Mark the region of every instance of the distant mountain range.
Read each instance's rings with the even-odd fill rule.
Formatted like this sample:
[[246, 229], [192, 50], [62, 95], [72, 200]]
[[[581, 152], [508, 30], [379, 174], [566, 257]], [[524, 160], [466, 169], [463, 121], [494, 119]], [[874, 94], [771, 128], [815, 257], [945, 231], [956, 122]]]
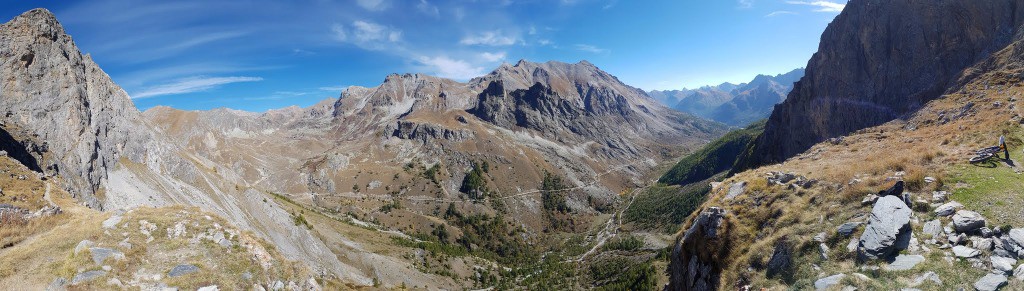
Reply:
[[786, 73], [773, 76], [765, 75], [758, 75], [751, 82], [741, 84], [723, 83], [716, 86], [706, 86], [695, 89], [667, 90], [663, 91], [656, 90], [647, 92], [648, 95], [662, 103], [675, 109], [681, 111], [734, 126], [742, 126], [767, 117], [771, 114], [773, 107], [786, 99], [786, 95], [792, 90], [793, 84], [804, 76], [804, 69], [800, 68]]

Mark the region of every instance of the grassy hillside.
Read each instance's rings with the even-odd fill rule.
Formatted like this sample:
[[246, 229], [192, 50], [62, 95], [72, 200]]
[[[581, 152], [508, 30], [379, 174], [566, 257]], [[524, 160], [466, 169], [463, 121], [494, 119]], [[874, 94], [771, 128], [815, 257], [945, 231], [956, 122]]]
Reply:
[[659, 183], [674, 185], [684, 185], [705, 180], [719, 173], [729, 170], [735, 162], [737, 157], [745, 150], [749, 142], [756, 138], [763, 131], [766, 120], [762, 120], [749, 125], [743, 129], [735, 130], [714, 141], [706, 146], [681, 160], [659, 179]]

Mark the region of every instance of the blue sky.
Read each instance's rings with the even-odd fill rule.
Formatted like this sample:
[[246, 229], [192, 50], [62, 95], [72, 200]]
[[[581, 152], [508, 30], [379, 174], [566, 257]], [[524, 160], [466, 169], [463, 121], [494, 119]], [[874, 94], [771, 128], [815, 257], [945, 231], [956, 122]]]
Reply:
[[423, 73], [462, 80], [488, 73], [503, 62], [556, 60], [567, 62], [589, 61], [630, 85], [645, 89], [675, 89], [727, 82], [747, 82], [759, 73], [776, 74], [805, 66], [827, 24], [839, 13], [846, 1], [736, 0], [678, 0], [650, 1], [602, 0], [405, 0], [351, 0], [141, 1], [135, 0], [35, 1], [1, 0], [0, 16], [4, 21], [39, 5], [55, 13], [83, 52], [88, 54], [129, 93], [140, 110], [161, 104], [183, 109], [207, 109], [221, 107], [258, 111], [294, 105], [307, 106], [325, 98], [337, 97], [347, 85], [376, 86], [390, 73]]

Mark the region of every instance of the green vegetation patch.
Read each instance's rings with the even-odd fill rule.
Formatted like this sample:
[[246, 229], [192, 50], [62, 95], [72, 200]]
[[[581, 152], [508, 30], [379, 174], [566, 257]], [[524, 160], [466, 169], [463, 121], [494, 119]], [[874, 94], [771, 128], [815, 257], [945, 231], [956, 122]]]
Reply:
[[731, 169], [739, 155], [746, 149], [747, 145], [759, 135], [764, 129], [766, 119], [750, 125], [743, 129], [731, 131], [720, 138], [710, 143], [699, 150], [685, 157], [681, 160], [659, 179], [659, 183], [674, 185], [684, 185], [705, 180], [717, 174]]
[[658, 230], [668, 233], [673, 233], [680, 227], [684, 220], [704, 202], [711, 187], [706, 183], [695, 183], [685, 186], [652, 186], [642, 192], [623, 214], [623, 221], [641, 229]]

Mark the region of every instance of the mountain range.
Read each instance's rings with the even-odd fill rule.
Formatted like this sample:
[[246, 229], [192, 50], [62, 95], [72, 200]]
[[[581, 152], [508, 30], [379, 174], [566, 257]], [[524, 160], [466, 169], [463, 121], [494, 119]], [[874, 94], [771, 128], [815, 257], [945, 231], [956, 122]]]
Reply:
[[[723, 134], [726, 126], [669, 109], [588, 62], [505, 63], [492, 72], [464, 83], [420, 74], [391, 74], [376, 88], [350, 87], [336, 97], [306, 108], [291, 107], [259, 113], [232, 110], [186, 111], [160, 106], [139, 113], [128, 96], [87, 55], [83, 56], [54, 16], [43, 8], [26, 12], [0, 27], [0, 53], [3, 57], [1, 102], [6, 111], [0, 122], [6, 141], [2, 150], [42, 179], [37, 182], [58, 187], [84, 206], [62, 204], [73, 220], [101, 216], [90, 211], [103, 210], [119, 220], [147, 208], [167, 209], [181, 205], [197, 207], [198, 215], [184, 209], [180, 217], [216, 216], [264, 241], [284, 258], [309, 268], [312, 283], [341, 286], [424, 286], [428, 288], [466, 288], [480, 283], [481, 274], [501, 274], [508, 285], [517, 277], [498, 267], [537, 260], [548, 245], [559, 242], [554, 233], [578, 234], [588, 231], [593, 220], [607, 216], [624, 202], [620, 194], [650, 183], [647, 178], [658, 166]], [[108, 278], [83, 284], [96, 287], [109, 279], [143, 288], [145, 282], [118, 276], [151, 268], [144, 260], [91, 274], [87, 265], [67, 273], [25, 274], [0, 281], [0, 287], [17, 281], [26, 286], [65, 283], [103, 276]], [[460, 256], [423, 257], [426, 242], [462, 252]], [[1, 251], [0, 256], [43, 243], [29, 238]], [[248, 281], [268, 288], [286, 278], [267, 276]], [[159, 230], [181, 227], [192, 233], [185, 220], [156, 225]], [[235, 279], [243, 272], [274, 274], [266, 269], [230, 270]], [[159, 279], [151, 284], [172, 284], [192, 289], [201, 286]]]
[[726, 82], [715, 86], [706, 86], [695, 89], [669, 90], [661, 91], [655, 90], [646, 92], [649, 96], [677, 110], [733, 126], [743, 126], [767, 117], [772, 111], [775, 105], [781, 103], [793, 88], [793, 84], [804, 76], [804, 69], [796, 69], [789, 72], [773, 76], [765, 75], [758, 75], [749, 83], [734, 84]]

